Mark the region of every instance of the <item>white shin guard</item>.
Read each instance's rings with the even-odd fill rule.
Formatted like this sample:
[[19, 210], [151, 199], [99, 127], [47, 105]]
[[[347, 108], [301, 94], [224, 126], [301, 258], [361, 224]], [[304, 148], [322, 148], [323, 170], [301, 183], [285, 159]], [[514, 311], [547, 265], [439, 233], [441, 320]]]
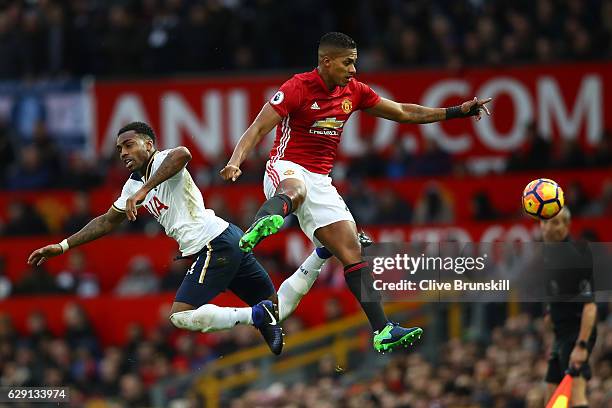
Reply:
[[310, 289], [319, 275], [322, 267], [326, 260], [319, 257], [315, 251], [314, 251], [293, 274], [282, 283], [278, 291], [278, 304], [280, 321], [284, 321], [296, 308], [302, 298]]
[[206, 304], [196, 309], [173, 313], [169, 318], [175, 327], [188, 330], [206, 332], [212, 332], [231, 328], [239, 324], [252, 324], [251, 307], [241, 308], [221, 307], [211, 304]]

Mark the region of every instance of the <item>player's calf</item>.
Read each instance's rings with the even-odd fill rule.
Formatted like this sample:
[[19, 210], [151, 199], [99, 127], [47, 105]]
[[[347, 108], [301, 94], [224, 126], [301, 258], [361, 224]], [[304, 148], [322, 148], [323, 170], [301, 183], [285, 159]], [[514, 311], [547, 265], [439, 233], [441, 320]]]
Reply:
[[[373, 244], [373, 241], [365, 232], [361, 231], [358, 234], [359, 241], [362, 248], [367, 248]], [[332, 252], [325, 247], [317, 247], [316, 250], [317, 255], [322, 259], [327, 259], [333, 256]]]
[[280, 321], [284, 321], [294, 311], [301, 300], [311, 288], [321, 272], [321, 269], [326, 260], [333, 255], [323, 247], [316, 249], [300, 266], [296, 271], [281, 284], [278, 291], [278, 305]]
[[256, 220], [269, 215], [279, 215], [285, 217], [293, 212], [294, 208], [291, 198], [285, 194], [281, 193], [273, 196], [264, 202], [256, 214], [255, 218]]

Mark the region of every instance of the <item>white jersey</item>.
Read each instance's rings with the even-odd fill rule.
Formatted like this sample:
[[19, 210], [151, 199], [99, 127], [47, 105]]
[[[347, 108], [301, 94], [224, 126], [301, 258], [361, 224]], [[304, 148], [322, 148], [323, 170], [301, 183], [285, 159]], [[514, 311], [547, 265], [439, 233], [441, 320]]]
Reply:
[[[164, 228], [167, 235], [178, 242], [180, 251], [184, 257], [196, 253], [225, 230], [230, 224], [216, 215], [213, 210], [205, 208], [203, 196], [185, 167], [175, 175], [158, 185], [148, 193], [142, 204]], [[120, 197], [113, 203], [113, 209], [125, 213], [127, 199], [142, 187], [144, 183], [159, 167], [170, 151], [165, 150], [154, 153], [146, 167], [145, 174], [133, 173], [124, 185]]]

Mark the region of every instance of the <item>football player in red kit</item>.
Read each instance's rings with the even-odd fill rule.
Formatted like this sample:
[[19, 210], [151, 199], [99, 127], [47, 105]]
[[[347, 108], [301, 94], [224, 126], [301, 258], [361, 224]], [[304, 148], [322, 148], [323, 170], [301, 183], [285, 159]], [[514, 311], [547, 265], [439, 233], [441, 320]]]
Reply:
[[[451, 119], [475, 116], [479, 121], [482, 112], [490, 113], [485, 105], [492, 99], [479, 100], [475, 98], [458, 106], [446, 108], [432, 108], [406, 103], [400, 103], [380, 97], [367, 85], [355, 79], [357, 55], [356, 43], [344, 33], [332, 32], [321, 37], [318, 49], [318, 65], [314, 71], [293, 75], [264, 106], [254, 121], [241, 137], [228, 163], [220, 172], [225, 180], [235, 181], [241, 174], [240, 166], [254, 146], [276, 126], [276, 137], [264, 175], [264, 192], [267, 199], [257, 213], [254, 222], [241, 239], [240, 246], [243, 251], [250, 251], [261, 239], [278, 231], [285, 217], [292, 213], [296, 214], [303, 232], [319, 247], [324, 246], [343, 263], [348, 287], [360, 303], [374, 331], [374, 348], [381, 352], [412, 343], [423, 334], [421, 328], [404, 328], [387, 320], [378, 295], [372, 288], [373, 280], [367, 264], [363, 259], [355, 222], [349, 210], [333, 185], [329, 174], [333, 166], [344, 125], [354, 111], [363, 110], [369, 114], [402, 123], [428, 123]], [[361, 294], [362, 283], [367, 293]]]

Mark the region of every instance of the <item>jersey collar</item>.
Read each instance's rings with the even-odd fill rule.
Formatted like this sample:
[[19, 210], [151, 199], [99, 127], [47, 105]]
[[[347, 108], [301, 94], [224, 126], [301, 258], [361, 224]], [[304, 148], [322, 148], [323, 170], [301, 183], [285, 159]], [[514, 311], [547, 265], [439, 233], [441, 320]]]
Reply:
[[336, 86], [333, 90], [330, 91], [319, 72], [318, 68], [314, 68], [313, 72], [319, 83], [326, 93], [327, 93], [332, 96], [333, 96], [341, 92], [341, 88], [340, 86]]
[[144, 182], [145, 182], [149, 179], [151, 170], [152, 168], [153, 161], [155, 156], [158, 152], [159, 151], [154, 151], [149, 160], [145, 168], [144, 178]]

